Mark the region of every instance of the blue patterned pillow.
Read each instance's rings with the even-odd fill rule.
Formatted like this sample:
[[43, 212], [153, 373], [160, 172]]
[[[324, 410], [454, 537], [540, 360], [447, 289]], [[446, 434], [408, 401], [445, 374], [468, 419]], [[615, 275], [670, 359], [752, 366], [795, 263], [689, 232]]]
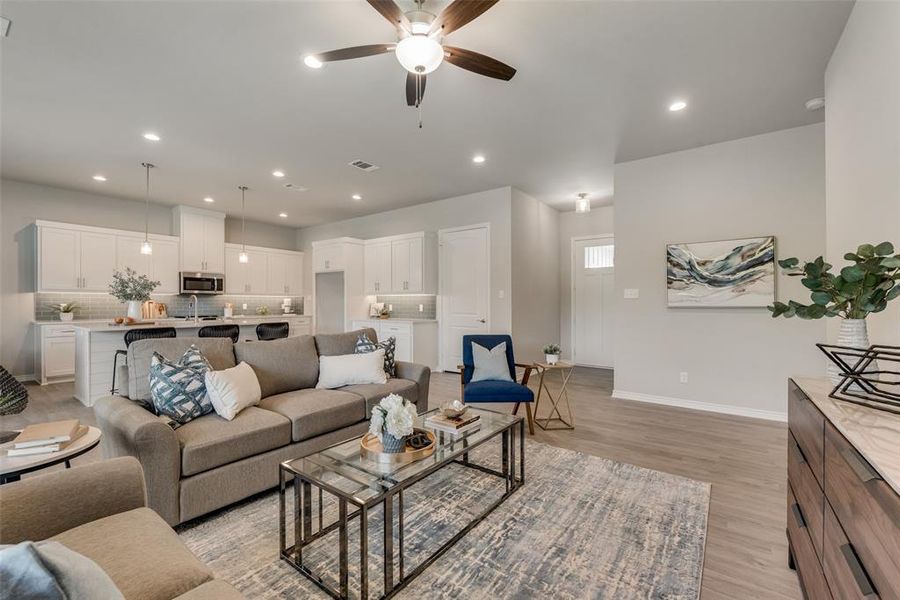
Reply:
[[203, 415], [214, 412], [214, 409], [208, 397], [205, 382], [205, 375], [212, 367], [196, 346], [192, 345], [177, 362], [170, 361], [154, 351], [149, 372], [151, 397], [157, 413], [170, 419], [169, 424], [173, 429]]
[[389, 377], [396, 377], [395, 351], [396, 341], [396, 337], [390, 337], [386, 340], [376, 343], [372, 341], [364, 333], [359, 335], [355, 348], [355, 354], [373, 352], [380, 348], [385, 350], [384, 361], [384, 370]]

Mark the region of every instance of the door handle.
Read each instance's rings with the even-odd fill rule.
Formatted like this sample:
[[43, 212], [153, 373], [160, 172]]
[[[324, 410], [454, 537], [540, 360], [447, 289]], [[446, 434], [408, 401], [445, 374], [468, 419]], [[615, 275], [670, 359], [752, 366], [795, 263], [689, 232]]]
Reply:
[[876, 591], [873, 586], [869, 577], [851, 544], [848, 543], [840, 547], [841, 552], [853, 576], [862, 596], [866, 597], [875, 595]]
[[791, 507], [794, 517], [797, 523], [798, 527], [803, 528], [807, 526], [805, 519], [802, 513], [802, 511], [797, 503], [793, 503]]
[[478, 319], [478, 322], [482, 323], [486, 323], [486, 320], [484, 319]]
[[795, 450], [798, 456], [801, 463], [801, 464], [804, 463], [808, 462], [802, 449], [803, 448], [800, 448], [799, 444], [792, 443], [791, 445]]

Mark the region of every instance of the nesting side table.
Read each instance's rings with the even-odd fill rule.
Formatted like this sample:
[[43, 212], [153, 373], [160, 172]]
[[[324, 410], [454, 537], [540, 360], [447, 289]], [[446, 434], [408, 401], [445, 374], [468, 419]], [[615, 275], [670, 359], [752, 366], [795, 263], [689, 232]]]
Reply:
[[[567, 389], [567, 385], [575, 367], [572, 363], [561, 362], [550, 364], [541, 362], [533, 364], [540, 372], [539, 388], [535, 406], [534, 422], [544, 430], [571, 430], [575, 429], [574, 416], [570, 404]], [[554, 398], [547, 384], [551, 381], [548, 373], [558, 372], [561, 386]], [[541, 401], [545, 395], [550, 405], [549, 413], [544, 417], [539, 416]], [[561, 408], [565, 408], [566, 414], [561, 412]], [[564, 400], [565, 407], [560, 407]]]

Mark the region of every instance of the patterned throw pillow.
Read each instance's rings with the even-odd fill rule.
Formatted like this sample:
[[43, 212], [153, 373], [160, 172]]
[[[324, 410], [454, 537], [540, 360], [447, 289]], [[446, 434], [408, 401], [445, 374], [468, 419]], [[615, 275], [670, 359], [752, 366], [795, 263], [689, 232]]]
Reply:
[[211, 370], [210, 364], [196, 346], [192, 345], [177, 362], [170, 361], [154, 351], [149, 374], [152, 400], [157, 413], [170, 419], [169, 424], [173, 429], [203, 415], [214, 412], [214, 408], [208, 397], [204, 378], [207, 371]]
[[389, 377], [396, 377], [395, 351], [396, 341], [396, 337], [390, 337], [386, 340], [376, 343], [372, 342], [365, 334], [360, 334], [355, 347], [355, 354], [372, 352], [380, 348], [385, 350], [384, 363], [384, 370]]

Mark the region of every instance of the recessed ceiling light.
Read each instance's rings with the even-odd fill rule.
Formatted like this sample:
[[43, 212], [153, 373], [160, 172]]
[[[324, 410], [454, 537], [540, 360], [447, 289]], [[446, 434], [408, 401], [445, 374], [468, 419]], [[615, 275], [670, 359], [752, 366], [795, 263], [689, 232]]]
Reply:
[[160, 141], [161, 138], [156, 134], [152, 132], [148, 132], [143, 134], [143, 138], [150, 141], [156, 142]]
[[826, 102], [824, 97], [817, 97], [809, 100], [805, 103], [805, 106], [808, 111], [817, 111], [823, 109], [825, 106]]
[[318, 69], [323, 66], [323, 62], [319, 60], [315, 55], [309, 55], [304, 58], [304, 63], [309, 67], [314, 69]]
[[472, 158], [472, 162], [476, 164], [480, 164], [484, 163], [486, 159], [484, 155], [479, 154], [477, 155], [476, 155]]
[[97, 174], [99, 175], [94, 175], [93, 178], [94, 180], [99, 182], [103, 182], [107, 181], [107, 178], [105, 176], [101, 175]]
[[279, 217], [282, 218], [287, 218], [287, 213], [281, 212], [283, 213], [279, 213]]
[[209, 197], [208, 196], [204, 198], [204, 202], [209, 203], [213, 203], [215, 198]]
[[673, 112], [677, 112], [682, 110], [686, 108], [687, 104], [685, 101], [679, 100], [669, 105], [669, 111]]
[[353, 200], [358, 201], [362, 200], [362, 196], [359, 194], [353, 194], [352, 197]]
[[285, 175], [284, 171], [276, 170], [272, 172], [272, 175], [277, 178], [283, 178]]

